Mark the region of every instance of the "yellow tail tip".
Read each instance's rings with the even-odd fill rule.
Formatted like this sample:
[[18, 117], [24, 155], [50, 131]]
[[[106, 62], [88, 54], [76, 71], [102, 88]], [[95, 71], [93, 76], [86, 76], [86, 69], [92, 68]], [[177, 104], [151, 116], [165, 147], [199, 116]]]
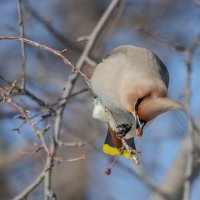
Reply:
[[103, 146], [103, 152], [106, 154], [114, 156], [122, 156], [126, 158], [127, 159], [131, 159], [131, 160], [133, 159], [131, 155], [127, 150], [123, 150], [122, 152], [118, 149], [114, 147], [109, 146], [111, 145], [105, 144]]

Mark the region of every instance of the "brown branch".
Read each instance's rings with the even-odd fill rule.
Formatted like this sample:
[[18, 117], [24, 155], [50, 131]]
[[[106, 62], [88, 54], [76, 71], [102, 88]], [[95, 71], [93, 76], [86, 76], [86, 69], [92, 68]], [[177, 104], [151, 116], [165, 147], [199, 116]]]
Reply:
[[[25, 45], [23, 40], [22, 38], [21, 43], [21, 51], [22, 63], [21, 68], [22, 72], [21, 70], [21, 75], [20, 88], [23, 89], [25, 88], [25, 76], [26, 60], [26, 56]], [[18, 7], [19, 23], [20, 35], [23, 39], [24, 38], [24, 22], [23, 17], [22, 4], [22, 0], [18, 0], [17, 3], [18, 1]]]
[[[18, 92], [22, 94], [22, 95], [26, 95], [34, 101], [41, 107], [44, 107], [50, 109], [51, 107], [51, 105], [47, 103], [38, 97], [36, 96], [28, 90], [27, 89], [21, 90], [18, 88], [17, 87]], [[51, 110], [54, 112], [56, 111]]]
[[68, 96], [67, 97], [58, 99], [58, 102], [54, 103], [56, 104], [60, 101], [64, 100], [68, 100], [70, 98], [75, 96], [84, 92], [89, 91], [89, 90], [90, 89], [86, 88], [84, 89], [83, 89]]
[[79, 68], [74, 66], [61, 52], [62, 51], [57, 50], [47, 46], [31, 40], [24, 38], [16, 36], [0, 36], [0, 40], [15, 40], [24, 41], [26, 43], [36, 47], [39, 48], [46, 50], [52, 53], [62, 59], [64, 63], [70, 66], [74, 71], [79, 73], [86, 81], [87, 82], [89, 83], [90, 82], [88, 77], [83, 73], [79, 70]]

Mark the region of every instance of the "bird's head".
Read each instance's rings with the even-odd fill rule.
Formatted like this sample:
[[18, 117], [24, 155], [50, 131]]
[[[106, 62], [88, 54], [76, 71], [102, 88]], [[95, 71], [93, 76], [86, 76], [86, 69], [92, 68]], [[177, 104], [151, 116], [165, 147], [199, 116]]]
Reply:
[[140, 101], [136, 111], [138, 115], [139, 119], [143, 120], [147, 122], [150, 121], [159, 115], [165, 112], [172, 110], [176, 110], [176, 109], [180, 110], [184, 110], [183, 106], [179, 103], [167, 97], [153, 97], [149, 96], [151, 97], [146, 97], [144, 98]]
[[172, 110], [176, 110], [176, 109], [184, 111], [184, 107], [179, 103], [167, 97], [158, 97], [148, 96], [146, 97], [138, 98], [132, 105], [129, 110], [134, 117], [136, 125], [136, 132], [138, 128], [138, 134], [136, 133], [136, 135], [141, 136], [142, 134], [142, 130], [147, 122], [151, 121], [152, 120], [159, 115], [165, 112]]
[[167, 97], [162, 97], [149, 96], [145, 97], [137, 99], [133, 106], [131, 108], [131, 113], [135, 113], [138, 115], [139, 119], [146, 122], [150, 121], [159, 115], [165, 112], [172, 110], [180, 110], [184, 111], [184, 106], [179, 103]]

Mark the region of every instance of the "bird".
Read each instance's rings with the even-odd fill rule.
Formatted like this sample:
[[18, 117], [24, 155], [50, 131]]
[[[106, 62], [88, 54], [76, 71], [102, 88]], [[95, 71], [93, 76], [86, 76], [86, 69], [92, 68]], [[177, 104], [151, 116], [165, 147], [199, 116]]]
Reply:
[[183, 106], [178, 102], [168, 97], [169, 75], [167, 68], [155, 53], [145, 48], [128, 45], [122, 45], [112, 50], [111, 53], [96, 66], [90, 80], [91, 88], [94, 98], [93, 117], [102, 121], [108, 124], [108, 129], [107, 134], [103, 148], [103, 152], [110, 155], [122, 156], [128, 159], [132, 159], [131, 152], [124, 148], [123, 141], [125, 140], [127, 145], [134, 151], [136, 150], [134, 139], [137, 136], [141, 137], [143, 134], [143, 128], [147, 126], [147, 124], [151, 123], [153, 119], [164, 112], [177, 109], [179, 110], [183, 110]]

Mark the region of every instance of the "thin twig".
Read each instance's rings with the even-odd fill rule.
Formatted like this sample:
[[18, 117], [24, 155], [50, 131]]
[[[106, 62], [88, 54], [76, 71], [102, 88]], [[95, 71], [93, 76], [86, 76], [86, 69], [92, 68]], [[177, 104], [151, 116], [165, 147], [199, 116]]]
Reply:
[[11, 85], [9, 81], [8, 81], [1, 75], [0, 74], [0, 79], [5, 83], [9, 85]]
[[145, 29], [141, 27], [136, 27], [137, 30], [142, 32], [151, 37], [160, 42], [168, 45], [173, 47], [174, 48], [179, 51], [183, 51], [187, 48], [186, 47], [174, 41], [171, 41], [167, 39], [162, 37], [155, 33], [149, 30]]
[[64, 98], [58, 99], [58, 101], [65, 100], [63, 99], [68, 99], [77, 95], [83, 93], [87, 91], [89, 91], [89, 89], [87, 88], [85, 88], [83, 89], [68, 96]]
[[17, 0], [18, 4], [18, 8], [19, 22], [20, 35], [22, 39], [21, 42], [21, 54], [22, 60], [21, 69], [21, 73], [20, 88], [23, 89], [25, 88], [25, 78], [26, 62], [26, 54], [25, 45], [23, 40], [24, 36], [24, 22], [23, 17], [22, 4], [22, 0]]
[[62, 51], [57, 50], [47, 46], [31, 40], [24, 38], [16, 36], [0, 36], [0, 40], [16, 40], [23, 41], [28, 44], [29, 44], [38, 48], [44, 49], [48, 51], [61, 58], [65, 64], [69, 65], [72, 69], [73, 70], [76, 72], [77, 71], [86, 81], [87, 82], [89, 83], [90, 81], [88, 77], [83, 73], [81, 72], [79, 68], [74, 66], [61, 52]]
[[20, 200], [27, 199], [27, 196], [37, 187], [41, 184], [44, 178], [45, 170], [40, 174], [39, 174], [37, 178], [36, 178], [34, 182], [33, 182], [22, 192], [17, 196], [11, 200]]
[[[48, 116], [52, 116], [55, 115], [55, 111], [53, 107], [53, 106], [57, 104], [58, 103], [50, 104], [49, 104], [44, 101], [36, 96], [28, 90], [26, 89], [22, 89], [16, 85], [13, 89], [11, 94], [10, 94], [11, 96], [20, 95], [25, 95], [27, 96], [37, 103], [40, 107], [44, 107], [49, 112]], [[12, 87], [12, 83], [7, 80], [2, 76], [0, 74], [0, 79], [4, 81], [9, 87]], [[7, 116], [15, 116], [16, 114], [10, 115]]]
[[[16, 85], [15, 88], [12, 89], [16, 90], [17, 95], [26, 95], [32, 99], [34, 101], [41, 107], [49, 107], [51, 106], [44, 101], [36, 96], [28, 90], [26, 89], [22, 89]], [[12, 83], [7, 80], [1, 75], [0, 74], [0, 79], [4, 81], [2, 82], [4, 82], [9, 86], [11, 87], [12, 85]], [[13, 91], [12, 96], [14, 93]]]
[[85, 154], [84, 154], [80, 156], [79, 157], [67, 159], [68, 162], [72, 162], [81, 160], [85, 160], [86, 156], [85, 158]]
[[40, 139], [44, 148], [47, 153], [48, 155], [49, 153], [49, 152], [44, 140], [43, 133], [44, 135], [44, 130], [42, 133], [39, 129], [31, 120], [28, 116], [28, 111], [26, 110], [20, 105], [11, 97], [11, 93], [13, 89], [14, 89], [16, 85], [16, 81], [14, 81], [11, 87], [1, 88], [0, 87], [0, 91], [2, 96], [2, 102], [10, 105], [15, 108], [15, 109], [21, 113], [23, 118], [26, 122], [31, 128], [34, 132]]
[[80, 147], [85, 145], [85, 143], [81, 142], [64, 142], [59, 139], [56, 141], [59, 146], [64, 147]]

